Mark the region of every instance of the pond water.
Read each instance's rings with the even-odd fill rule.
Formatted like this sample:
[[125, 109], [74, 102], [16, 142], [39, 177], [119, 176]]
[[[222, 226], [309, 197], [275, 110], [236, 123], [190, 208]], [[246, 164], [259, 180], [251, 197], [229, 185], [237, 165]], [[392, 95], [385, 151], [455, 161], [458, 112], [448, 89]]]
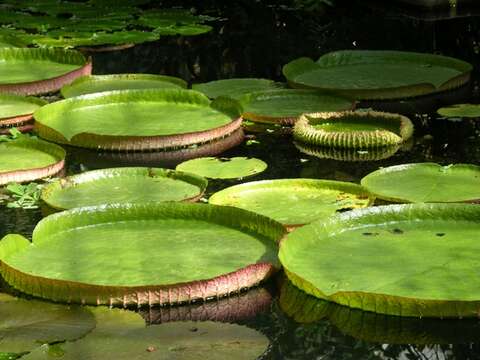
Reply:
[[[343, 49], [385, 49], [439, 53], [456, 57], [471, 62], [475, 67], [471, 87], [466, 90], [465, 102], [478, 102], [478, 89], [480, 62], [480, 23], [477, 16], [449, 17], [448, 13], [439, 15], [439, 19], [410, 9], [400, 10], [378, 2], [352, 1], [337, 1], [335, 6], [309, 11], [291, 9], [277, 4], [270, 6], [264, 2], [250, 1], [218, 2], [204, 1], [199, 12], [222, 17], [212, 33], [191, 38], [165, 37], [159, 41], [116, 52], [93, 54], [94, 73], [99, 74], [131, 72], [157, 73], [178, 76], [192, 83], [232, 77], [262, 77], [282, 81], [281, 66], [302, 55], [316, 58], [329, 51]], [[476, 320], [406, 320], [339, 310], [336, 316], [319, 316], [316, 311], [322, 304], [314, 304], [302, 315], [286, 305], [284, 280], [280, 276], [264, 286], [236, 297], [180, 309], [173, 308], [142, 310], [147, 320], [156, 323], [169, 320], [182, 312], [192, 318], [222, 320], [244, 324], [259, 330], [269, 337], [271, 346], [265, 358], [274, 359], [480, 359], [480, 322]], [[246, 131], [249, 141], [225, 152], [223, 156], [247, 156], [262, 159], [269, 165], [268, 170], [256, 176], [254, 180], [304, 177], [358, 182], [363, 176], [380, 167], [412, 162], [465, 163], [480, 164], [480, 124], [474, 120], [453, 121], [440, 118], [432, 112], [425, 113], [419, 106], [410, 117], [415, 125], [414, 139], [390, 157], [375, 161], [351, 161], [335, 160], [343, 154], [320, 154], [313, 156], [300, 151], [293, 143], [288, 129], [267, 127], [260, 132]], [[148, 163], [157, 166], [175, 167], [176, 161], [123, 158], [111, 159], [106, 155], [70, 148], [68, 152], [68, 174], [96, 168]], [[29, 237], [34, 226], [42, 217], [41, 210], [2, 209], [0, 213], [0, 237], [8, 233], [20, 233]], [[228, 186], [234, 182], [211, 181], [207, 195]], [[295, 321], [302, 317], [308, 324]]]

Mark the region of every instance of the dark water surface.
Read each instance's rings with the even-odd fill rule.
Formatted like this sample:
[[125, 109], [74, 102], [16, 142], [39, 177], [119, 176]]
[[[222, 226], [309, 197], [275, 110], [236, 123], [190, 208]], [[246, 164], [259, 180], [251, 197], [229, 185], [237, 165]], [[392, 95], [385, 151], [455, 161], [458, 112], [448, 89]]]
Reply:
[[[94, 54], [94, 73], [99, 74], [130, 72], [158, 73], [179, 76], [192, 83], [231, 77], [264, 77], [282, 81], [281, 65], [301, 56], [317, 57], [329, 51], [343, 49], [389, 49], [438, 53], [457, 57], [472, 63], [476, 68], [471, 86], [463, 90], [466, 94], [462, 102], [478, 102], [480, 22], [477, 16], [449, 17], [448, 11], [437, 15], [419, 13], [411, 9], [400, 10], [396, 7], [376, 2], [369, 5], [362, 1], [344, 1], [331, 8], [327, 7], [313, 11], [294, 10], [281, 5], [270, 6], [254, 1], [218, 2], [205, 0], [200, 7], [201, 12], [222, 17], [211, 34], [191, 38], [167, 37], [155, 43], [144, 44], [119, 52]], [[476, 320], [441, 320], [405, 319], [375, 315], [333, 306], [296, 293], [280, 277], [261, 288], [217, 302], [196, 305], [190, 308], [168, 308], [142, 311], [147, 320], [154, 323], [184, 318], [229, 321], [248, 325], [265, 333], [271, 339], [271, 348], [264, 358], [279, 359], [480, 359], [480, 322]], [[386, 159], [375, 161], [341, 161], [348, 155], [336, 153], [309, 155], [296, 148], [287, 130], [273, 128], [259, 132], [247, 132], [249, 139], [257, 142], [247, 142], [224, 153], [225, 156], [248, 156], [260, 158], [268, 163], [269, 169], [254, 180], [305, 177], [358, 182], [363, 176], [380, 167], [404, 163], [430, 161], [443, 164], [460, 163], [480, 164], [480, 126], [477, 120], [445, 120], [428, 113], [418, 104], [411, 117], [415, 124], [415, 139]], [[42, 217], [40, 210], [18, 210], [2, 208], [0, 212], [0, 236], [14, 232], [30, 236], [35, 225]], [[103, 167], [136, 164], [134, 159], [109, 159], [105, 155], [69, 148], [68, 173]], [[174, 167], [175, 161], [157, 161], [151, 156], [148, 165]], [[210, 193], [233, 183], [213, 182], [208, 189]], [[458, 9], [459, 14], [469, 14], [463, 9]], [[431, 111], [441, 104], [434, 102]]]

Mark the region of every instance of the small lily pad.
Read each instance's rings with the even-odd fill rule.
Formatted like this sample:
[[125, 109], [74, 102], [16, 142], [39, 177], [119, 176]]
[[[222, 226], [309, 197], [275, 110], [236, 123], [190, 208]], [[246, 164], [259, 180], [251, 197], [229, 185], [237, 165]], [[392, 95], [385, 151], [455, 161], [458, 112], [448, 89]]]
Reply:
[[473, 202], [480, 201], [480, 166], [465, 164], [459, 164], [444, 166], [434, 163], [416, 163], [399, 165], [383, 168], [370, 173], [361, 180], [362, 185], [379, 198], [390, 201], [401, 202]]
[[438, 109], [437, 113], [442, 116], [447, 117], [457, 117], [476, 118], [480, 117], [480, 104], [458, 104], [447, 107], [443, 107]]
[[35, 300], [27, 300], [15, 298], [5, 294], [1, 294], [0, 301], [0, 353], [21, 353], [33, 350], [43, 344], [53, 343], [67, 340], [71, 341], [80, 338], [95, 328], [95, 320], [91, 312], [84, 308], [76, 306], [68, 306], [43, 302]]
[[193, 173], [207, 178], [218, 179], [233, 179], [251, 176], [261, 173], [267, 169], [267, 164], [260, 159], [243, 157], [224, 158], [208, 157], [204, 157], [186, 161], [178, 165], [175, 170], [178, 170]]
[[234, 206], [258, 213], [267, 216], [280, 222], [289, 228], [305, 224], [332, 214], [363, 207], [369, 206], [373, 200], [367, 191], [357, 184], [336, 181], [309, 179], [282, 179], [280, 180], [269, 180], [245, 183], [227, 188], [212, 195], [209, 200], [211, 204]]

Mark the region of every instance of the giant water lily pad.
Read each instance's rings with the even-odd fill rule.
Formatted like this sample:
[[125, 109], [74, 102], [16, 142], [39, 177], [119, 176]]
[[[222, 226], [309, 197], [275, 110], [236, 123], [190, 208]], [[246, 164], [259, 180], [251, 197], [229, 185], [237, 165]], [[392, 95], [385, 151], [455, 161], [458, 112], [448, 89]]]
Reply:
[[[25, 126], [27, 122], [31, 120], [33, 116], [33, 112], [37, 109], [46, 104], [46, 101], [32, 97], [26, 97], [10, 94], [0, 94], [0, 134], [5, 128], [16, 127], [21, 129]], [[29, 126], [31, 129], [32, 125]]]
[[207, 180], [197, 175], [160, 168], [139, 168], [115, 168], [92, 171], [51, 182], [42, 189], [41, 198], [51, 207], [58, 209], [69, 209], [77, 207], [126, 202], [142, 202], [183, 201], [187, 200], [194, 201], [199, 199], [207, 186]]
[[194, 90], [202, 92], [210, 98], [216, 98], [221, 96], [230, 97], [238, 100], [245, 95], [255, 92], [278, 89], [282, 88], [283, 85], [268, 79], [250, 78], [234, 78], [230, 79], [225, 79], [217, 80], [205, 83], [193, 84], [192, 87]]
[[351, 307], [391, 315], [422, 317], [478, 317], [480, 306], [480, 293], [475, 286], [480, 265], [476, 255], [480, 245], [478, 241], [480, 206], [469, 204], [411, 204], [382, 206], [356, 210], [313, 223], [291, 233], [281, 244], [279, 258], [289, 278], [296, 286], [317, 297]]
[[0, 48], [0, 92], [6, 92], [22, 94], [40, 94], [58, 90], [64, 85], [69, 83], [81, 75], [90, 75], [92, 66], [81, 53], [71, 50], [49, 49], [15, 48]]
[[371, 111], [356, 111], [350, 112], [306, 114], [302, 116], [296, 123], [294, 129], [294, 138], [298, 141], [306, 144], [338, 148], [371, 149], [369, 148], [389, 147], [403, 143], [413, 135], [413, 125], [409, 119], [403, 115]]
[[447, 107], [443, 107], [437, 110], [439, 115], [446, 117], [455, 117], [476, 118], [480, 118], [480, 104], [457, 104]]
[[34, 113], [36, 122], [35, 126], [40, 136], [51, 141], [89, 148], [113, 150], [132, 150], [136, 151], [182, 147], [214, 140], [230, 134], [239, 128], [241, 124], [239, 104], [231, 99], [219, 99], [212, 102], [203, 94], [190, 90], [176, 89], [162, 90], [148, 89], [146, 90], [132, 90], [105, 92], [80, 96], [56, 102], [45, 106]]
[[277, 269], [276, 242], [285, 234], [282, 225], [267, 218], [240, 209], [207, 205], [180, 203], [150, 203], [146, 204], [129, 204], [80, 208], [54, 214], [42, 220], [33, 231], [33, 244], [18, 234], [7, 236], [0, 243], [1, 273], [6, 281], [23, 292], [58, 301], [78, 302], [97, 305], [102, 304], [155, 304], [174, 303], [225, 295], [257, 284], [271, 275]]
[[24, 357], [28, 360], [41, 359], [74, 359], [95, 360], [107, 356], [118, 360], [143, 359], [152, 359], [169, 360], [173, 359], [192, 360], [206, 358], [214, 360], [232, 359], [233, 360], [256, 359], [263, 355], [268, 349], [269, 341], [267, 337], [256, 331], [247, 327], [234, 324], [229, 324], [210, 322], [176, 322], [146, 327], [110, 310], [111, 314], [97, 315], [97, 328], [83, 339], [59, 345], [57, 349], [47, 346], [42, 347]]
[[465, 164], [459, 164], [444, 166], [434, 163], [417, 163], [415, 164], [405, 164], [383, 168], [373, 172], [364, 177], [361, 181], [362, 185], [379, 198], [386, 200], [398, 202], [469, 202], [480, 201], [480, 166]]
[[339, 211], [344, 211], [368, 206], [372, 201], [367, 191], [360, 186], [352, 183], [326, 180], [306, 179], [282, 179], [251, 182], [233, 186], [215, 193], [208, 201], [213, 204], [233, 206], [256, 212], [276, 220], [288, 227], [293, 227], [305, 224], [332, 214]]
[[238, 157], [228, 158], [204, 157], [186, 161], [180, 164], [175, 168], [178, 170], [194, 173], [208, 178], [217, 179], [233, 179], [251, 176], [261, 173], [267, 169], [267, 165], [264, 161], [254, 158]]
[[279, 304], [282, 311], [299, 323], [309, 324], [327, 319], [344, 334], [366, 341], [385, 344], [443, 344], [470, 343], [476, 341], [480, 333], [480, 325], [477, 319], [449, 319], [421, 318], [392, 316], [369, 312], [340, 305], [313, 297], [300, 290], [287, 280], [282, 285], [279, 298]]
[[62, 148], [54, 144], [35, 139], [23, 138], [7, 142], [0, 142], [0, 186], [12, 182], [21, 182], [30, 181], [53, 175], [60, 171], [63, 167], [66, 153]]
[[68, 340], [75, 340], [83, 336], [92, 330], [95, 326], [95, 320], [91, 312], [86, 309], [75, 306], [67, 306], [32, 300], [19, 299], [5, 294], [0, 294], [0, 353], [22, 353], [33, 350], [43, 344], [53, 343]]
[[186, 88], [187, 84], [184, 80], [174, 77], [161, 75], [141, 74], [115, 74], [113, 75], [98, 75], [84, 76], [77, 79], [69, 85], [64, 86], [61, 90], [62, 95], [66, 98], [87, 94], [107, 91], [120, 90], [162, 88]]
[[328, 53], [322, 56], [315, 62], [308, 58], [301, 58], [293, 61], [283, 67], [283, 73], [291, 86], [320, 89], [349, 95], [359, 99], [389, 99], [409, 97], [433, 93], [454, 88], [462, 85], [469, 81], [472, 68], [470, 64], [461, 60], [444, 56], [409, 52], [391, 51], [346, 50]]
[[350, 110], [354, 107], [354, 101], [343, 97], [333, 95], [323, 94], [316, 91], [304, 90], [284, 89], [286, 90], [274, 90], [251, 93], [244, 96], [240, 99], [243, 106], [243, 118], [258, 122], [293, 124], [299, 117], [303, 113], [331, 112], [337, 111]]

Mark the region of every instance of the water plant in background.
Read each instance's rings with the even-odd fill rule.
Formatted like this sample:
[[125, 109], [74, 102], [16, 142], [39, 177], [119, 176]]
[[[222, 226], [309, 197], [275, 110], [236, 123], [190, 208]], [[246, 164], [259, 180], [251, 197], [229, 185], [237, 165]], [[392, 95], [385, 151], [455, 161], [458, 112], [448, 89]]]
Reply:
[[438, 114], [444, 117], [451, 118], [480, 118], [480, 104], [456, 104], [447, 107], [443, 107], [437, 110]]
[[68, 98], [76, 96], [94, 93], [117, 90], [148, 89], [179, 88], [187, 88], [187, 84], [184, 80], [177, 77], [161, 75], [145, 74], [114, 74], [112, 75], [97, 75], [83, 76], [75, 80], [70, 84], [66, 85], [61, 89], [61, 93], [64, 98]]
[[39, 207], [41, 189], [43, 185], [33, 182], [24, 185], [16, 183], [11, 183], [6, 186], [3, 192], [3, 197], [0, 201], [7, 204], [5, 205], [9, 208], [35, 209]]
[[150, 1], [115, 4], [93, 0], [80, 2], [49, 0], [44, 0], [40, 2], [13, 0], [5, 0], [0, 5], [0, 41], [8, 46], [17, 46], [28, 45], [70, 48], [75, 47], [94, 47], [90, 50], [113, 50], [139, 43], [158, 40], [162, 36], [179, 35], [192, 36], [208, 32], [213, 28], [205, 23], [216, 18], [196, 14], [192, 10], [175, 8], [171, 9], [162, 9], [145, 7]]
[[470, 79], [472, 65], [459, 59], [438, 55], [396, 51], [360, 50], [343, 50], [329, 53], [321, 56], [316, 62], [309, 58], [301, 58], [294, 60], [283, 67], [283, 74], [287, 79], [290, 86], [298, 88], [311, 88], [329, 91], [353, 97], [360, 100], [399, 99], [435, 93], [456, 88], [467, 83]]

